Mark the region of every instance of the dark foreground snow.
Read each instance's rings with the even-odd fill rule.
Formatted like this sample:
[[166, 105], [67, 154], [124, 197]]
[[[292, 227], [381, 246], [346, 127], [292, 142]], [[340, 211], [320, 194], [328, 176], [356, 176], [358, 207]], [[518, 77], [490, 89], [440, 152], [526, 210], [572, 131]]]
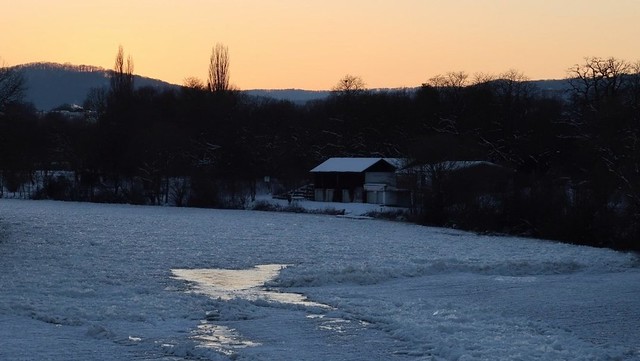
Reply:
[[640, 260], [632, 254], [530, 239], [478, 236], [470, 233], [389, 222], [314, 215], [26, 201], [0, 200], [0, 360], [509, 360], [640, 360]]

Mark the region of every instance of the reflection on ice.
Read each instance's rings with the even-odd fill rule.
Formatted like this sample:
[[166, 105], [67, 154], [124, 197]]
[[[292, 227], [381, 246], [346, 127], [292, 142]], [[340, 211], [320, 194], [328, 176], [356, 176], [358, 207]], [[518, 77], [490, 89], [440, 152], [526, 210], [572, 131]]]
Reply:
[[228, 300], [238, 298], [253, 301], [261, 299], [286, 304], [292, 304], [313, 307], [329, 308], [329, 306], [307, 300], [303, 295], [298, 294], [273, 291], [267, 290], [264, 285], [278, 276], [279, 272], [287, 266], [279, 264], [257, 265], [250, 269], [240, 270], [218, 269], [173, 269], [172, 272], [176, 278], [194, 283], [195, 292], [201, 293], [217, 299]]
[[242, 338], [236, 330], [223, 326], [211, 324], [203, 320], [194, 333], [193, 339], [201, 342], [203, 347], [207, 347], [212, 348], [219, 352], [229, 355], [233, 354], [235, 349], [239, 349], [249, 347], [259, 346], [261, 344]]
[[[194, 291], [220, 300], [244, 299], [252, 301], [263, 300], [285, 304], [290, 304], [310, 307], [331, 308], [326, 305], [310, 301], [300, 294], [273, 291], [265, 289], [265, 283], [275, 279], [281, 270], [287, 266], [279, 264], [257, 265], [251, 269], [239, 270], [217, 269], [173, 269], [172, 272], [175, 278], [193, 283]], [[212, 324], [207, 321], [203, 321], [193, 333], [193, 338], [201, 343], [202, 347], [207, 347], [230, 356], [238, 349], [249, 347], [259, 346], [260, 343], [245, 339], [236, 331], [225, 326]]]
[[259, 265], [253, 268], [244, 270], [214, 269], [173, 269], [172, 272], [177, 278], [196, 283], [199, 291], [208, 294], [212, 292], [212, 296], [220, 297], [224, 299], [234, 298], [229, 296], [231, 293], [258, 287], [263, 286], [265, 282], [272, 280], [277, 276], [280, 270], [286, 267], [287, 265], [271, 264], [269, 265]]

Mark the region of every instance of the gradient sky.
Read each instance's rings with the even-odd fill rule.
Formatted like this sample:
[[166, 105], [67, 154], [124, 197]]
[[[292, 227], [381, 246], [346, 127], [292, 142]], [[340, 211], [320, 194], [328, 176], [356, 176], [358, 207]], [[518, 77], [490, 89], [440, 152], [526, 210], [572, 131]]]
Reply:
[[532, 79], [564, 78], [567, 68], [589, 56], [614, 57], [630, 61], [640, 60], [640, 0], [421, 0], [53, 0], [0, 0], [0, 57], [6, 66], [41, 61], [95, 65], [112, 69], [118, 45], [134, 58], [135, 73], [180, 84], [188, 77], [206, 78], [210, 49], [218, 42], [227, 45], [230, 53], [231, 83], [241, 89], [276, 88], [329, 89], [345, 74], [360, 75], [370, 88], [417, 86], [435, 75], [453, 71], [479, 72], [497, 74], [514, 68]]

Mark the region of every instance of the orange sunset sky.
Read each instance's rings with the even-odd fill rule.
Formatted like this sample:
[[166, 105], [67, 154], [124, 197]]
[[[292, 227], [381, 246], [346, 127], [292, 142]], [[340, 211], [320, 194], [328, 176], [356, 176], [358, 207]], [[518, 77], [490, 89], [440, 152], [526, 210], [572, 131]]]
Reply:
[[41, 61], [93, 65], [112, 68], [118, 45], [134, 58], [135, 73], [179, 84], [187, 77], [205, 78], [212, 46], [219, 42], [228, 46], [231, 60], [231, 83], [241, 89], [274, 88], [329, 89], [345, 74], [360, 75], [369, 87], [416, 87], [434, 75], [453, 71], [480, 72], [497, 74], [514, 68], [532, 79], [564, 78], [570, 65], [582, 62], [585, 56], [615, 57], [629, 61], [640, 61], [640, 0], [409, 0], [228, 0], [0, 0], [0, 57], [6, 66]]

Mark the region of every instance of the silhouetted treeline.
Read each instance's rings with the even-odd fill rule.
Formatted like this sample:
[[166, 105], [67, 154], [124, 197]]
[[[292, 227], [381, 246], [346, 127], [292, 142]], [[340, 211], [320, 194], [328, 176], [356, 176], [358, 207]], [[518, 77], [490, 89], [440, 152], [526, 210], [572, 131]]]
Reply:
[[[43, 177], [37, 197], [71, 200], [222, 207], [243, 207], [256, 192], [256, 182], [267, 175], [289, 188], [305, 184], [310, 169], [327, 158], [339, 156], [382, 156], [408, 159], [407, 173], [415, 172], [416, 181], [404, 185], [413, 191], [412, 219], [423, 224], [452, 226], [486, 232], [511, 233], [621, 249], [640, 249], [640, 74], [638, 67], [615, 59], [590, 58], [570, 70], [570, 93], [550, 93], [535, 87], [514, 70], [496, 77], [478, 76], [472, 80], [465, 73], [451, 73], [432, 78], [416, 91], [335, 91], [327, 99], [296, 105], [290, 102], [254, 98], [233, 90], [214, 92], [196, 84], [177, 90], [136, 89], [129, 83], [127, 70], [115, 73], [110, 90], [93, 92], [87, 102], [95, 111], [83, 121], [54, 112], [39, 116], [30, 106], [18, 103], [8, 104], [0, 115], [0, 166], [4, 189], [18, 193], [23, 186], [36, 183], [36, 175]], [[456, 171], [449, 166], [459, 160], [482, 160], [501, 166], [501, 179]], [[429, 177], [430, 182], [420, 182], [419, 177]]]

